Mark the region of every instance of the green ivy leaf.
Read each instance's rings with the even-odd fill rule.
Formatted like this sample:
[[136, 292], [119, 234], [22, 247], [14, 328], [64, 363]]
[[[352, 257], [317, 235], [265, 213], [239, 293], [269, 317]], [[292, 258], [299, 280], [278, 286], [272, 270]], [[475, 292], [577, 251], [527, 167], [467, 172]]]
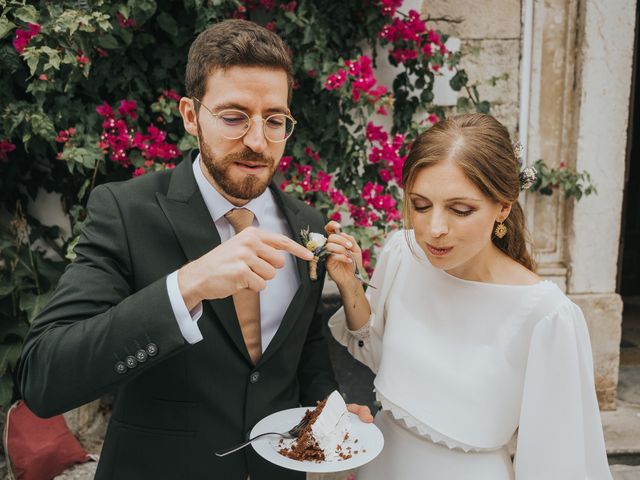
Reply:
[[7, 35], [14, 29], [16, 28], [16, 25], [10, 21], [6, 18], [2, 17], [4, 18], [0, 18], [0, 39], [4, 38]]
[[489, 114], [490, 112], [490, 103], [487, 101], [482, 101], [477, 104], [476, 105], [476, 111], [479, 113]]
[[157, 22], [160, 28], [173, 37], [178, 34], [178, 25], [174, 18], [165, 12], [161, 12], [157, 17]]
[[105, 34], [107, 35], [102, 35], [98, 37], [97, 42], [100, 47], [104, 49], [117, 49], [119, 46], [119, 44], [115, 37], [111, 34]]
[[6, 412], [10, 406], [13, 399], [14, 384], [12, 376], [8, 372], [0, 377], [0, 409]]
[[457, 100], [456, 108], [459, 113], [465, 113], [470, 111], [472, 106], [472, 104], [469, 98], [465, 96], [463, 97], [459, 97]]
[[14, 16], [20, 20], [26, 23], [37, 23], [38, 13], [35, 7], [31, 5], [26, 5], [19, 8], [14, 12]]
[[455, 91], [459, 91], [466, 85], [468, 81], [468, 77], [465, 70], [458, 70], [453, 77], [449, 81], [451, 88]]
[[40, 295], [23, 292], [20, 297], [19, 308], [27, 314], [27, 320], [30, 324], [42, 310], [46, 304], [51, 295], [51, 291]]
[[0, 344], [0, 375], [4, 375], [4, 374], [10, 366], [15, 366], [15, 364], [19, 358], [21, 350], [21, 343], [15, 341], [13, 342]]

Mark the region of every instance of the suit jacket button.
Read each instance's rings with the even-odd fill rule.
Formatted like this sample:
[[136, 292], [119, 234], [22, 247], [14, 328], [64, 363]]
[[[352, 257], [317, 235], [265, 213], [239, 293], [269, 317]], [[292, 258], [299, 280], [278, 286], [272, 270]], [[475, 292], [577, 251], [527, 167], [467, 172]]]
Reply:
[[131, 369], [135, 368], [138, 364], [138, 362], [134, 356], [130, 355], [128, 356], [127, 356], [125, 360], [126, 366], [130, 369]]
[[158, 354], [158, 346], [154, 343], [150, 343], [146, 346], [146, 350], [149, 356], [152, 357]]
[[141, 349], [136, 352], [135, 357], [138, 362], [142, 363], [146, 361], [148, 357], [148, 354], [146, 350], [142, 349]]
[[253, 384], [257, 383], [260, 377], [260, 374], [257, 370], [256, 372], [253, 372], [250, 376], [250, 382]]
[[124, 362], [122, 361], [118, 361], [115, 365], [115, 371], [119, 374], [123, 374], [127, 372], [127, 368]]

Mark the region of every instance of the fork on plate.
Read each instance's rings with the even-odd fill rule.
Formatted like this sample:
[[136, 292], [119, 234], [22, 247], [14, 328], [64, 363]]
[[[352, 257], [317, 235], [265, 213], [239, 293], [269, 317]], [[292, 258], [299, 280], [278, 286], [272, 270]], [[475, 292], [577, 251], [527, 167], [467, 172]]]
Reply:
[[239, 450], [250, 444], [254, 441], [262, 437], [270, 435], [278, 435], [286, 439], [292, 439], [297, 437], [305, 426], [309, 423], [306, 414], [298, 424], [286, 432], [268, 432], [260, 434], [248, 440], [227, 449], [220, 450], [215, 452], [215, 455], [219, 457], [223, 457]]

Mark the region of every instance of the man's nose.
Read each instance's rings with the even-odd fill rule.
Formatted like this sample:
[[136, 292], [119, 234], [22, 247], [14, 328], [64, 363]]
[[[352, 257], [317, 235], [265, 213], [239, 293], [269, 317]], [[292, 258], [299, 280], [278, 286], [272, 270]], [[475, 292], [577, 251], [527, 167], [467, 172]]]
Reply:
[[256, 118], [258, 117], [252, 119], [249, 129], [243, 138], [243, 142], [248, 148], [257, 153], [263, 153], [267, 147], [267, 140], [264, 135], [263, 122], [262, 118]]

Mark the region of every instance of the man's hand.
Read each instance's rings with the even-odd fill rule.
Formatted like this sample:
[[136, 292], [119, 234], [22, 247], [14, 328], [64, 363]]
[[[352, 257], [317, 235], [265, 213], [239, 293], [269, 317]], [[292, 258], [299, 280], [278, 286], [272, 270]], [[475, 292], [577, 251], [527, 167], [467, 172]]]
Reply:
[[362, 422], [367, 423], [373, 423], [374, 419], [372, 415], [368, 406], [361, 405], [355, 404], [347, 404], [347, 410], [352, 413], [356, 414]]
[[190, 311], [203, 300], [225, 298], [245, 288], [258, 292], [266, 288], [266, 281], [274, 278], [277, 270], [285, 265], [284, 251], [307, 261], [313, 258], [312, 252], [284, 235], [266, 232], [254, 227], [248, 227], [198, 259], [182, 267], [178, 272], [178, 286], [187, 307]]

